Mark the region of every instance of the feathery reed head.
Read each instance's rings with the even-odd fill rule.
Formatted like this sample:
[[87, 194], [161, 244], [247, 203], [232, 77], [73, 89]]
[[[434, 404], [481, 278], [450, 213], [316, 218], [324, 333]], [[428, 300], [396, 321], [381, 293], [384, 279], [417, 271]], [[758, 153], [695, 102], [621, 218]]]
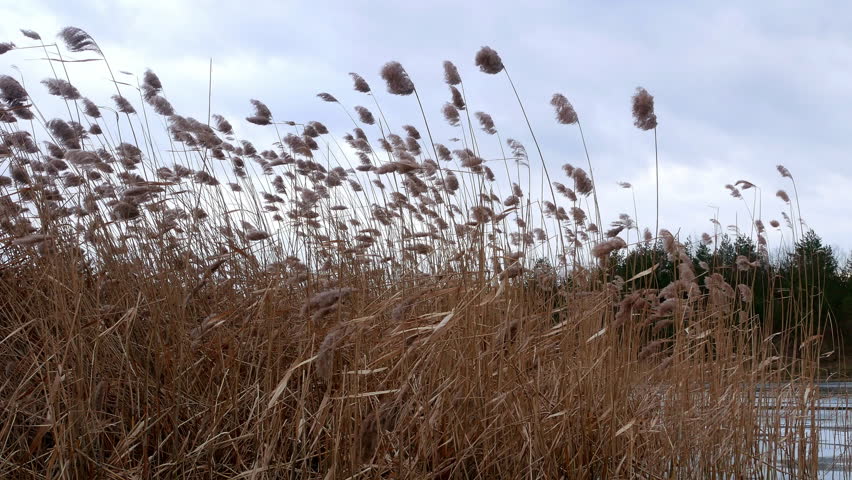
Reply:
[[222, 116], [215, 113], [212, 117], [215, 124], [215, 128], [220, 132], [226, 135], [230, 135], [233, 134], [233, 128], [231, 124]]
[[483, 130], [490, 135], [493, 135], [497, 133], [493, 119], [489, 114], [482, 112], [476, 112], [475, 115], [479, 122]]
[[573, 190], [567, 187], [563, 184], [558, 182], [553, 182], [553, 185], [556, 191], [570, 200], [570, 201], [575, 202], [579, 199], [578, 198]]
[[575, 168], [572, 172], [572, 178], [574, 179], [577, 192], [583, 195], [588, 195], [594, 190], [594, 186], [590, 178], [582, 168]]
[[70, 26], [62, 29], [58, 35], [64, 42], [67, 49], [73, 52], [78, 52], [89, 51], [97, 53], [102, 56], [103, 54], [95, 40], [85, 31], [76, 27]]
[[554, 93], [550, 103], [555, 108], [557, 121], [562, 124], [575, 124], [578, 120], [578, 116], [572, 105], [566, 97], [559, 93]]
[[0, 55], [1, 55], [15, 48], [15, 44], [10, 42], [0, 42]]
[[497, 52], [488, 46], [483, 46], [477, 53], [475, 57], [475, 64], [479, 67], [482, 72], [490, 74], [496, 74], [503, 70], [504, 66], [501, 58]]
[[528, 154], [526, 149], [524, 145], [520, 142], [511, 138], [507, 138], [506, 142], [512, 152], [512, 156], [513, 160], [519, 164], [524, 166], [528, 166]]
[[386, 81], [388, 92], [398, 95], [409, 95], [415, 91], [414, 85], [409, 76], [401, 64], [395, 61], [392, 61], [385, 64], [380, 71], [381, 77]]
[[788, 178], [792, 178], [791, 172], [784, 166], [779, 164], [777, 167], [778, 172], [784, 177]]
[[139, 217], [141, 213], [137, 205], [131, 202], [122, 200], [114, 204], [112, 208], [112, 216], [118, 221], [126, 221], [135, 219]]
[[445, 103], [442, 109], [443, 116], [451, 126], [459, 126], [460, 122], [460, 115], [458, 110], [453, 104], [449, 103]]
[[726, 184], [728, 185], [725, 185], [725, 188], [729, 190], [732, 197], [737, 198], [742, 198], [742, 196], [739, 190], [734, 186], [730, 184]]
[[77, 100], [81, 98], [81, 96], [77, 88], [65, 80], [56, 78], [43, 79], [41, 83], [47, 87], [49, 94], [62, 97], [68, 100]]
[[627, 247], [626, 242], [621, 237], [613, 236], [613, 237], [595, 245], [592, 250], [592, 255], [602, 261], [606, 258], [613, 252]]
[[35, 40], [41, 40], [41, 39], [40, 35], [36, 32], [32, 30], [24, 29], [20, 29], [21, 33], [28, 38]]
[[451, 152], [445, 145], [441, 144], [435, 144], [435, 148], [438, 156], [440, 160], [448, 162], [452, 160]]
[[756, 188], [756, 185], [746, 180], [739, 180], [735, 182], [736, 186], [741, 188], [742, 190], [746, 190], [752, 188]]
[[9, 107], [14, 108], [23, 106], [28, 97], [28, 93], [17, 80], [10, 76], [6, 75], [0, 75], [0, 100], [6, 103]]
[[135, 109], [125, 97], [118, 95], [113, 95], [112, 98], [119, 112], [127, 114], [131, 114], [136, 113]]
[[320, 135], [324, 135], [329, 133], [328, 129], [325, 125], [320, 122], [316, 121], [310, 121], [307, 125], [312, 128]]
[[644, 130], [650, 130], [656, 128], [657, 124], [657, 118], [654, 109], [654, 97], [645, 89], [641, 87], [637, 87], [636, 92], [632, 98], [632, 109], [634, 120], [634, 125], [638, 128]]
[[12, 179], [16, 182], [20, 184], [30, 184], [31, 180], [30, 176], [26, 169], [20, 166], [16, 165], [11, 167], [9, 171]]
[[421, 136], [419, 132], [414, 126], [410, 125], [403, 125], [402, 128], [406, 131], [407, 135], [415, 139], [416, 140], [420, 140]]
[[349, 75], [352, 77], [354, 84], [354, 89], [359, 92], [366, 93], [370, 93], [371, 89], [369, 85], [363, 77], [356, 73], [350, 71]]
[[366, 124], [371, 125], [375, 124], [375, 120], [373, 114], [366, 108], [362, 106], [356, 106], [355, 109], [358, 115], [361, 122]]
[[447, 60], [443, 62], [444, 74], [444, 78], [446, 83], [451, 86], [461, 84], [461, 79], [457, 68], [451, 61]]
[[246, 121], [258, 125], [269, 125], [272, 121], [272, 114], [269, 108], [262, 102], [252, 98], [250, 101], [254, 108], [254, 115], [246, 118]]
[[46, 126], [56, 140], [62, 143], [63, 146], [70, 149], [80, 149], [79, 137], [70, 125], [61, 119], [54, 119], [47, 122]]
[[452, 104], [459, 110], [465, 110], [466, 106], [463, 95], [461, 93], [456, 87], [450, 86], [451, 93], [452, 99]]
[[83, 98], [83, 110], [86, 115], [93, 118], [101, 118], [101, 113], [98, 107], [88, 98]]
[[155, 95], [148, 100], [148, 102], [154, 109], [157, 114], [165, 116], [170, 116], [175, 114], [174, 109], [168, 100], [163, 97], [159, 95]]
[[147, 68], [143, 76], [143, 81], [141, 87], [144, 99], [149, 102], [162, 91], [162, 84], [158, 76], [154, 72]]
[[150, 69], [146, 69], [145, 73], [143, 75], [143, 85], [152, 89], [157, 90], [161, 90], [163, 87], [161, 82], [158, 76]]

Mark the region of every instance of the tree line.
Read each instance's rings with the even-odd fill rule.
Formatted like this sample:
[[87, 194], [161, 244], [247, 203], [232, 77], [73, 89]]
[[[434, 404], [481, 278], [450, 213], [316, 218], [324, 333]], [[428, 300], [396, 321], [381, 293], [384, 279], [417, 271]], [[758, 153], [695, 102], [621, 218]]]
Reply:
[[[782, 328], [791, 315], [812, 315], [820, 329], [830, 325], [848, 342], [852, 342], [852, 256], [842, 261], [834, 248], [825, 244], [819, 235], [810, 229], [789, 249], [771, 257], [762, 252], [750, 237], [744, 235], [730, 236], [722, 233], [713, 244], [689, 239], [684, 243], [697, 275], [719, 273], [731, 285], [745, 284], [751, 287], [753, 310], [765, 321], [772, 321], [775, 328]], [[646, 244], [624, 253], [612, 253], [609, 264], [610, 273], [628, 279], [657, 265], [649, 275], [656, 286], [665, 286], [676, 278], [676, 267], [658, 244]], [[745, 271], [737, 266], [739, 257], [746, 257], [752, 266]]]

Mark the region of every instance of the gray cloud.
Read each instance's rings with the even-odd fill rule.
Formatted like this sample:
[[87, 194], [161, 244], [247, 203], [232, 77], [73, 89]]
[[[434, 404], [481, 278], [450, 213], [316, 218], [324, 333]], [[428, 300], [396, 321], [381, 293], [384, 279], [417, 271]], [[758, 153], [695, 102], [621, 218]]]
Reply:
[[[533, 152], [532, 143], [506, 79], [477, 72], [472, 57], [482, 44], [499, 50], [525, 103], [554, 180], [561, 180], [558, 166], [567, 161], [585, 168], [586, 160], [575, 127], [556, 124], [548, 101], [553, 92], [565, 93], [577, 109], [589, 144], [605, 220], [633, 211], [632, 198], [615, 185], [620, 180], [636, 185], [639, 221], [649, 226], [654, 215], [653, 137], [632, 127], [629, 98], [637, 84], [646, 87], [657, 99], [663, 208], [661, 224], [691, 235], [712, 229], [707, 219], [718, 209], [722, 225], [748, 223], [745, 204], [728, 196], [723, 184], [746, 178], [763, 188], [762, 215], [767, 219], [779, 217], [782, 206], [773, 192], [790, 186], [775, 172], [775, 164], [785, 164], [797, 177], [805, 221], [831, 243], [849, 249], [852, 190], [852, 138], [846, 117], [852, 106], [852, 10], [843, 2], [773, 2], [770, 6], [737, 2], [600, 2], [591, 6], [577, 2], [548, 2], [520, 7], [516, 2], [177, 2], [158, 0], [142, 2], [93, 0], [78, 2], [20, 2], [0, 7], [0, 40], [26, 43], [16, 29], [30, 27], [49, 40], [65, 24], [83, 27], [97, 39], [116, 68], [140, 73], [148, 66], [160, 75], [172, 102], [181, 113], [206, 115], [207, 61], [214, 58], [214, 109], [237, 123], [250, 111], [249, 98], [261, 98], [279, 118], [321, 121], [337, 132], [352, 126], [345, 114], [314, 97], [320, 91], [331, 92], [350, 108], [369, 100], [351, 89], [348, 71], [358, 72], [370, 82], [393, 126], [422, 123], [414, 100], [387, 95], [377, 72], [386, 60], [400, 60], [417, 85], [438, 141], [460, 134], [442, 121], [440, 108], [450, 95], [442, 80], [441, 62], [447, 58], [459, 65], [471, 109], [491, 113], [502, 136], [518, 138]], [[85, 94], [106, 103], [110, 92], [105, 73], [90, 65], [69, 65], [73, 81]], [[0, 55], [0, 72], [8, 73], [13, 63], [20, 67], [32, 88], [49, 72], [34, 50]], [[261, 142], [273, 140], [266, 130], [242, 123], [237, 133]], [[495, 142], [488, 151], [499, 152]]]

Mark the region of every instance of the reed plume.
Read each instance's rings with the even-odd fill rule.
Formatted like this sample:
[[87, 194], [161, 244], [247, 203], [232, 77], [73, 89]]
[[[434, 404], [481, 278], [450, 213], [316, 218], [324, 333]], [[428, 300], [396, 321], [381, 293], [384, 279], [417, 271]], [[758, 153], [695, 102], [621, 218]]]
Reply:
[[562, 124], [575, 124], [579, 120], [576, 112], [571, 104], [565, 96], [556, 92], [552, 98], [550, 104], [555, 107], [557, 121]]
[[496, 127], [492, 117], [488, 114], [483, 112], [476, 112], [475, 115], [478, 120], [483, 131], [489, 134], [489, 135], [493, 135], [497, 133]]
[[462, 81], [457, 68], [451, 61], [447, 60], [443, 62], [444, 74], [444, 79], [447, 84], [451, 86], [459, 85]]
[[118, 111], [122, 113], [128, 114], [132, 114], [136, 113], [136, 110], [126, 98], [120, 95], [113, 95], [112, 98], [115, 104]]
[[89, 51], [104, 56], [100, 48], [93, 38], [85, 31], [76, 27], [70, 26], [62, 29], [58, 35], [63, 41], [69, 51], [76, 52], [82, 52]]
[[466, 104], [462, 95], [460, 91], [456, 87], [452, 86], [450, 88], [451, 92], [452, 102], [453, 106], [459, 110], [466, 110]]
[[332, 95], [326, 92], [322, 92], [316, 95], [321, 99], [326, 102], [333, 103], [339, 103], [337, 99]]
[[649, 94], [647, 90], [641, 87], [637, 87], [636, 92], [632, 99], [632, 108], [634, 120], [634, 125], [641, 130], [650, 130], [657, 128], [657, 118], [654, 109], [654, 97]]
[[254, 108], [254, 115], [245, 118], [247, 121], [253, 124], [264, 126], [272, 123], [272, 114], [269, 108], [262, 102], [253, 98], [250, 102]]
[[366, 108], [362, 106], [356, 106], [355, 109], [358, 115], [361, 122], [366, 124], [371, 125], [375, 124], [375, 120], [371, 112]]
[[504, 70], [504, 66], [501, 58], [497, 52], [488, 46], [483, 46], [477, 53], [475, 57], [475, 64], [479, 67], [482, 72], [490, 74], [497, 74]]
[[369, 84], [367, 83], [365, 79], [356, 73], [350, 72], [349, 74], [352, 78], [354, 85], [354, 89], [359, 92], [366, 93], [370, 93], [371, 91]]
[[36, 32], [32, 30], [24, 29], [20, 29], [21, 33], [28, 38], [35, 40], [41, 40], [41, 36]]
[[409, 95], [415, 92], [414, 85], [404, 68], [399, 62], [392, 61], [385, 64], [380, 71], [380, 75], [386, 82], [388, 92], [397, 95]]
[[443, 116], [451, 126], [458, 126], [460, 123], [460, 116], [459, 112], [455, 106], [450, 103], [446, 103], [442, 109]]
[[81, 96], [77, 88], [66, 81], [58, 78], [50, 78], [41, 81], [48, 89], [48, 91], [51, 95], [60, 96], [68, 100], [77, 100], [81, 98]]

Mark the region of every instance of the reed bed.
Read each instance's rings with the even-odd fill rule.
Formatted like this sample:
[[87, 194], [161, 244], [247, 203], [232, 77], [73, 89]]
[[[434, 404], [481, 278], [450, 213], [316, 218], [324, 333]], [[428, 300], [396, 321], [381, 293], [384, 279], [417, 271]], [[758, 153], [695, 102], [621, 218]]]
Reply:
[[[6, 56], [39, 50], [56, 74], [39, 83], [0, 75], [1, 247], [0, 252], [0, 478], [804, 478], [817, 474], [817, 437], [804, 426], [813, 410], [822, 339], [812, 320], [798, 315], [809, 300], [769, 289], [785, 311], [783, 328], [775, 329], [752, 310], [751, 287], [759, 260], [741, 258], [735, 285], [725, 281], [712, 264], [697, 266], [685, 255], [683, 240], [666, 230], [644, 228], [626, 213], [608, 227], [602, 223], [592, 164], [557, 169], [545, 159], [507, 69], [497, 52], [486, 46], [476, 54], [470, 74], [494, 74], [518, 109], [515, 134], [530, 133], [536, 153], [503, 134], [490, 116], [468, 104], [459, 67], [443, 63], [449, 101], [441, 107], [422, 105], [414, 82], [399, 62], [386, 63], [373, 83], [353, 72], [355, 106], [320, 92], [320, 115], [349, 115], [352, 131], [333, 134], [317, 119], [279, 120], [262, 100], [249, 99], [244, 121], [203, 112], [200, 120], [176, 113], [155, 73], [122, 77], [90, 34], [69, 26], [54, 44], [25, 29], [26, 45], [8, 45]], [[63, 66], [82, 59], [112, 78], [113, 98], [88, 99], [72, 85]], [[612, 255], [641, 248], [659, 253], [655, 265], [622, 279], [609, 269]], [[384, 118], [380, 81], [390, 94], [411, 97], [422, 114], [403, 127]], [[632, 97], [636, 127], [650, 132], [649, 149], [656, 145], [654, 98], [643, 88]], [[236, 136], [231, 122], [246, 122], [275, 134], [276, 143], [261, 147]], [[556, 121], [581, 131], [578, 114], [564, 95], [553, 95]], [[427, 117], [438, 108], [462, 139], [433, 139]], [[802, 235], [796, 201], [786, 198], [790, 236]], [[678, 272], [670, 284], [656, 284], [654, 269], [667, 260]], [[42, 107], [50, 101], [68, 111], [65, 119], [42, 117]], [[784, 397], [758, 394], [764, 385], [784, 385]], [[537, 192], [531, 187], [539, 171], [548, 184]], [[753, 231], [766, 256], [765, 231]]]

